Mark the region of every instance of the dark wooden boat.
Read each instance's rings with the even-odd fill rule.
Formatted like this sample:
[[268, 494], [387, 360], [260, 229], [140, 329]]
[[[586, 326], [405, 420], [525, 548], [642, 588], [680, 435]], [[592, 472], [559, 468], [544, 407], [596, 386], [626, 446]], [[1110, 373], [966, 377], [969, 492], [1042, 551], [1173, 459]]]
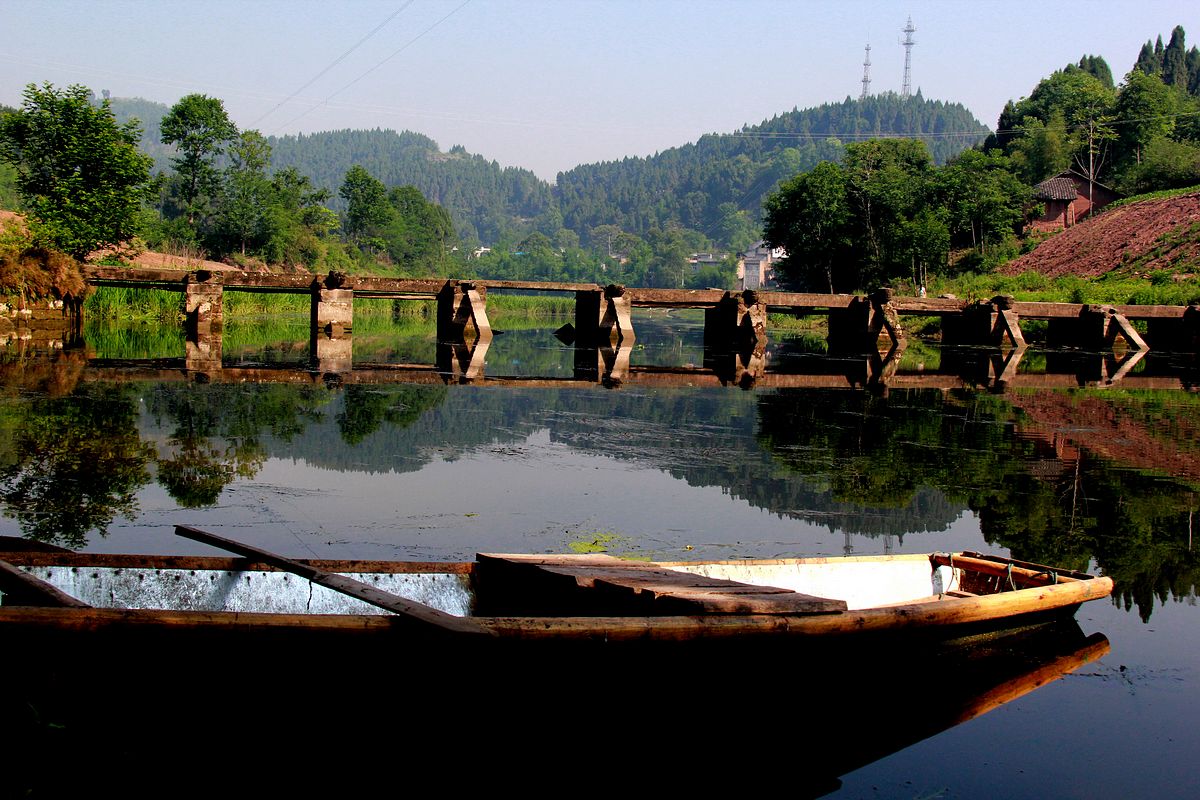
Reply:
[[801, 639], [857, 637], [898, 632], [952, 634], [980, 625], [1018, 625], [1031, 619], [1071, 614], [1081, 603], [1110, 595], [1112, 579], [974, 553], [704, 562], [630, 562], [603, 555], [479, 555], [473, 563], [295, 561], [194, 529], [179, 527], [178, 533], [241, 554], [241, 558], [35, 553], [1, 554], [0, 636], [20, 628], [90, 631], [133, 629], [333, 633], [356, 636], [518, 641], [573, 641], [632, 642], [774, 638]]
[[236, 558], [9, 552], [0, 613], [0, 751], [9, 756], [8, 784], [40, 794], [70, 794], [97, 786], [159, 790], [186, 777], [220, 773], [261, 794], [313, 793], [314, 780], [393, 793], [413, 776], [434, 775], [471, 790], [577, 785], [581, 779], [657, 788], [739, 789], [782, 770], [792, 797], [815, 797], [838, 787], [839, 776], [1035, 689], [1108, 652], [1103, 635], [1085, 636], [1070, 614], [1081, 603], [1110, 593], [1109, 579], [966, 553], [857, 558], [638, 564], [600, 557], [482, 556], [472, 563], [295, 562], [186, 529], [186, 534], [242, 553]]

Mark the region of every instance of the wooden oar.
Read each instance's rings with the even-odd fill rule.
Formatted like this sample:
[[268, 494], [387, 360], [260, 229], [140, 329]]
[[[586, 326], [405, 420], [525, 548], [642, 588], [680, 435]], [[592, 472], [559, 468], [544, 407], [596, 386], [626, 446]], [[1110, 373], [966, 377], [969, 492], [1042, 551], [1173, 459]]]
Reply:
[[178, 535], [244, 556], [302, 577], [312, 582], [391, 612], [423, 628], [464, 635], [495, 635], [470, 619], [452, 615], [411, 600], [381, 590], [351, 578], [322, 570], [265, 550], [191, 527], [177, 525], [174, 532]]

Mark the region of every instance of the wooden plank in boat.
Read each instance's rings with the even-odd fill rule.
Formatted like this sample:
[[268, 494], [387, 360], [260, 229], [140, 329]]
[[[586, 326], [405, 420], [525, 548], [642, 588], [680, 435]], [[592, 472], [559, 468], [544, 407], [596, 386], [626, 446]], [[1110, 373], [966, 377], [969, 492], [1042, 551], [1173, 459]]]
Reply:
[[480, 601], [495, 609], [492, 613], [621, 615], [626, 614], [672, 615], [677, 614], [804, 614], [837, 613], [847, 610], [844, 601], [807, 595], [779, 587], [753, 585], [662, 568], [654, 564], [624, 561], [607, 555], [532, 556], [497, 554], [477, 555]]

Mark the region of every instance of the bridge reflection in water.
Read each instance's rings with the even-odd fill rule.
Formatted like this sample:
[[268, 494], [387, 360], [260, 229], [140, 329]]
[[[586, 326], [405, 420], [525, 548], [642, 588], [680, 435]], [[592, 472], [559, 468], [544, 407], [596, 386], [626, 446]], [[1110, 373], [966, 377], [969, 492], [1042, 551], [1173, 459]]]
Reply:
[[188, 336], [185, 358], [122, 359], [88, 358], [87, 380], [132, 380], [362, 385], [408, 383], [562, 388], [644, 386], [839, 389], [931, 389], [943, 391], [976, 387], [992, 391], [1118, 386], [1141, 389], [1193, 390], [1200, 382], [1195, 357], [1166, 355], [1141, 351], [1088, 353], [1075, 351], [1039, 352], [1037, 371], [1020, 371], [1029, 348], [941, 348], [938, 368], [904, 364], [900, 347], [858, 355], [789, 354], [786, 347], [770, 353], [762, 342], [738, 351], [704, 349], [703, 366], [660, 366], [630, 363], [634, 345], [626, 340], [592, 347], [577, 343], [572, 347], [573, 365], [570, 377], [488, 373], [486, 365], [492, 337], [437, 343], [434, 364], [355, 362], [351, 334], [331, 337], [320, 333], [312, 337], [307, 365], [224, 364], [220, 332]]

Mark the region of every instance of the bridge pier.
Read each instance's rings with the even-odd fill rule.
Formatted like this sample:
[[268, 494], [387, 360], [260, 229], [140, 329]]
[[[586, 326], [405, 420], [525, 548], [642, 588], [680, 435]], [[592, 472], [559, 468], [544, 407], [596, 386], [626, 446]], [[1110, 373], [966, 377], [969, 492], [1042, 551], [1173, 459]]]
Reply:
[[222, 334], [219, 330], [189, 332], [185, 339], [185, 369], [190, 374], [195, 374], [198, 380], [206, 380], [222, 369]]
[[189, 335], [195, 335], [215, 329], [219, 331], [223, 323], [223, 281], [221, 273], [207, 270], [197, 270], [186, 274], [183, 282], [184, 288], [183, 307], [186, 328]]
[[469, 384], [484, 377], [486, 355], [490, 346], [491, 335], [478, 337], [471, 342], [464, 341], [439, 341], [437, 345], [436, 368], [447, 383]]
[[601, 290], [576, 291], [576, 342], [587, 348], [618, 343], [633, 344], [635, 337], [632, 322], [632, 297], [623, 286], [611, 284]]
[[1154, 318], [1147, 321], [1147, 338], [1149, 346], [1156, 350], [1200, 353], [1200, 304], [1194, 303], [1186, 308], [1182, 316], [1178, 318]]
[[1012, 347], [1022, 349], [1027, 346], [1020, 325], [1019, 315], [1012, 309], [1014, 298], [1009, 295], [1002, 295], [964, 308], [961, 314], [944, 316], [942, 323], [942, 343], [948, 345], [981, 345], [998, 346], [1003, 344], [1006, 338]]
[[759, 345], [765, 345], [767, 338], [767, 308], [754, 290], [747, 290], [740, 293], [727, 293], [715, 306], [705, 309], [704, 341], [706, 350], [721, 351], [751, 349]]
[[440, 342], [460, 342], [470, 338], [480, 340], [492, 338], [492, 331], [486, 311], [486, 287], [467, 281], [448, 281], [437, 296], [437, 337]]
[[857, 354], [879, 351], [879, 340], [885, 333], [889, 341], [889, 351], [896, 348], [903, 350], [906, 345], [906, 338], [899, 319], [899, 315], [892, 301], [892, 291], [884, 287], [865, 297], [855, 297], [845, 309], [830, 309], [827, 339], [830, 353]]
[[310, 340], [309, 361], [311, 370], [325, 374], [339, 374], [353, 371], [353, 340], [351, 335], [335, 328], [329, 331], [313, 328], [310, 332]]
[[573, 376], [575, 380], [597, 382], [609, 388], [618, 388], [625, 380], [630, 370], [630, 355], [632, 351], [632, 343], [624, 342], [604, 343], [595, 348], [575, 346]]
[[1095, 351], [1111, 349], [1118, 337], [1124, 338], [1130, 348], [1136, 350], [1149, 350], [1148, 346], [1125, 316], [1116, 312], [1112, 306], [1102, 305], [1084, 305], [1077, 318], [1053, 319], [1048, 322], [1047, 345], [1054, 347], [1075, 347]]
[[332, 336], [340, 336], [342, 332], [352, 331], [353, 322], [353, 290], [345, 287], [348, 281], [348, 275], [331, 271], [323, 281], [313, 281], [310, 309], [311, 328], [313, 332], [323, 331]]

